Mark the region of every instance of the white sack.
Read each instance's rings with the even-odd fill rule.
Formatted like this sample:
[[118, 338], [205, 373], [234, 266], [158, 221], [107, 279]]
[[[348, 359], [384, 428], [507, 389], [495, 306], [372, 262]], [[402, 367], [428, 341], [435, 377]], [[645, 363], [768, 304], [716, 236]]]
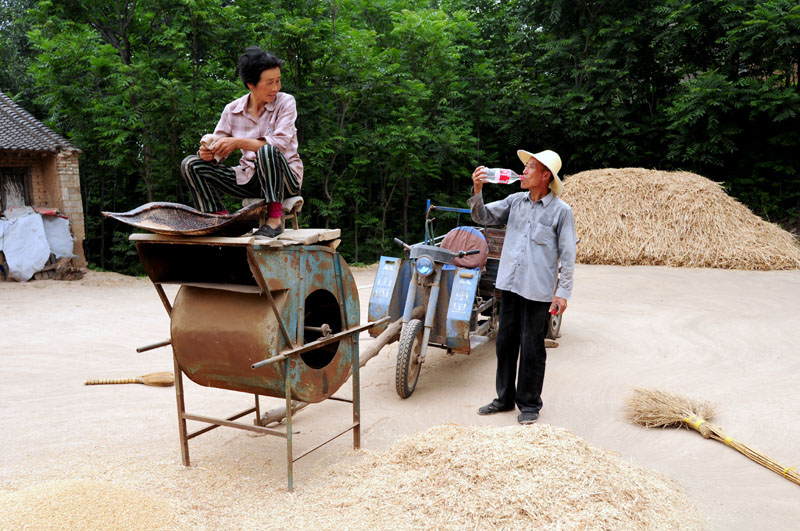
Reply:
[[2, 247], [9, 270], [9, 276], [15, 280], [23, 282], [28, 280], [46, 264], [50, 256], [50, 245], [48, 244], [41, 215], [35, 214], [21, 217], [11, 221], [0, 221], [4, 226], [3, 230]]
[[70, 231], [69, 222], [67, 219], [57, 216], [42, 216], [45, 234], [48, 243], [50, 247], [50, 252], [56, 256], [56, 258], [67, 257], [72, 258], [77, 256], [73, 254], [74, 243]]
[[16, 206], [8, 208], [1, 213], [5, 216], [7, 220], [12, 221], [21, 217], [27, 216], [32, 214], [36, 214], [36, 211], [32, 207], [28, 206]]

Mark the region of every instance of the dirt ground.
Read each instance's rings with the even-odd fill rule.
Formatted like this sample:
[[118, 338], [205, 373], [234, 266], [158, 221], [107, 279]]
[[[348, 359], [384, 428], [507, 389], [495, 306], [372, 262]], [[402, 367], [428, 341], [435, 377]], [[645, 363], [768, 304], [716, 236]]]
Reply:
[[[796, 529], [800, 518], [800, 487], [754, 463], [733, 450], [688, 430], [645, 430], [624, 420], [624, 399], [632, 386], [649, 386], [709, 400], [719, 405], [715, 423], [737, 438], [789, 467], [800, 466], [800, 312], [800, 273], [578, 265], [576, 287], [563, 322], [559, 348], [550, 349], [540, 421], [569, 429], [595, 446], [614, 450], [632, 463], [664, 472], [677, 479], [708, 521], [708, 529]], [[0, 354], [0, 410], [2, 414], [0, 495], [42, 482], [66, 478], [119, 483], [172, 500], [189, 522], [208, 528], [283, 527], [267, 520], [269, 505], [303, 498], [286, 498], [285, 441], [223, 427], [188, 442], [193, 466], [185, 469], [180, 462], [174, 389], [139, 385], [83, 386], [84, 379], [129, 377], [173, 368], [169, 348], [137, 354], [134, 348], [169, 338], [169, 320], [149, 280], [91, 271], [82, 281], [0, 282]], [[509, 425], [516, 423], [516, 412], [480, 418], [475, 410], [494, 397], [494, 342], [490, 342], [468, 356], [447, 356], [441, 349], [429, 353], [415, 395], [404, 401], [394, 393], [394, 345], [387, 347], [362, 370], [362, 446], [372, 450], [385, 449], [402, 437], [438, 424]], [[349, 424], [349, 405], [328, 401], [299, 412], [295, 418], [295, 451], [301, 453]], [[348, 434], [295, 463], [296, 497], [313, 481], [324, 481], [325, 471], [358, 458]], [[221, 418], [251, 406], [251, 395], [201, 387], [186, 380], [187, 411]], [[353, 270], [361, 297], [362, 324], [365, 320], [375, 268]], [[263, 399], [264, 410], [283, 404], [281, 399]], [[362, 334], [362, 347], [373, 340]]]

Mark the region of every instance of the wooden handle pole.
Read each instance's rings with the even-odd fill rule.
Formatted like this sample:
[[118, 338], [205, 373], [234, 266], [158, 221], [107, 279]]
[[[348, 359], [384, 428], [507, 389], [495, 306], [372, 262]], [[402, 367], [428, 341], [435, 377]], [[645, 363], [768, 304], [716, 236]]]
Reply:
[[92, 379], [84, 381], [84, 385], [95, 385], [118, 384], [143, 383], [140, 378], [127, 378], [123, 379]]

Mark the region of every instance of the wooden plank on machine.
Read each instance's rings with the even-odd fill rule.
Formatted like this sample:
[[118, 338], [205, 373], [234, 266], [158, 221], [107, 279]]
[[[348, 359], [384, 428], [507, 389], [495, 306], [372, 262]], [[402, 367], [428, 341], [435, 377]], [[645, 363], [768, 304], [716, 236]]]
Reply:
[[284, 241], [288, 240], [294, 242], [306, 245], [334, 240], [340, 237], [341, 229], [328, 229], [304, 228], [295, 230], [291, 229], [285, 230], [282, 234], [278, 236], [278, 239]]
[[190, 236], [170, 235], [143, 233], [130, 234], [129, 240], [139, 242], [150, 242], [204, 245], [247, 246], [253, 242], [253, 236], [237, 237], [203, 236]]

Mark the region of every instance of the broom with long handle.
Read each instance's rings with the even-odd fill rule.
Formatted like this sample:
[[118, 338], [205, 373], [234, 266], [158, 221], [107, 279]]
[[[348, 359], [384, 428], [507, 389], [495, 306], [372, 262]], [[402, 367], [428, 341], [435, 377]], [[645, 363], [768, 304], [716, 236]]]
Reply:
[[172, 386], [174, 383], [174, 378], [172, 372], [156, 372], [132, 378], [110, 379], [92, 379], [83, 381], [85, 385], [127, 384], [135, 383], [153, 386]]
[[786, 467], [772, 459], [725, 434], [722, 429], [709, 422], [714, 413], [714, 407], [706, 401], [695, 400], [662, 391], [635, 387], [632, 394], [626, 400], [628, 407], [628, 418], [633, 422], [648, 428], [655, 427], [681, 426], [685, 425], [699, 432], [704, 438], [717, 440], [735, 449], [757, 463], [780, 475], [796, 484], [800, 485], [800, 474], [795, 467]]

